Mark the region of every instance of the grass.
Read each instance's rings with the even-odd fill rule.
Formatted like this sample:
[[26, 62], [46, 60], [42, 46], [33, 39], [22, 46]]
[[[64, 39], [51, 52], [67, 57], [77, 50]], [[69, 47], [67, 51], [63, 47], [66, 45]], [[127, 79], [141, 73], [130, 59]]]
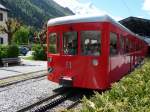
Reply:
[[28, 60], [34, 60], [33, 56], [29, 56], [27, 57], [23, 57], [23, 59]]
[[145, 62], [146, 62], [142, 67], [137, 69], [128, 75], [121, 79], [118, 83], [115, 83], [112, 85], [112, 89], [100, 94], [97, 92], [95, 92], [95, 94], [89, 101], [87, 98], [83, 98], [83, 108], [79, 111], [82, 112], [150, 112], [150, 59], [146, 59]]

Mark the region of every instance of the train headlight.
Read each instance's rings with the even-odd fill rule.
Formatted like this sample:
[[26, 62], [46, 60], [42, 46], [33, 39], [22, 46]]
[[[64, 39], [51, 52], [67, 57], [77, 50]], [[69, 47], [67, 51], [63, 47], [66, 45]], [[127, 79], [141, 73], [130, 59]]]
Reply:
[[51, 73], [53, 70], [53, 68], [49, 67], [48, 69], [48, 73]]
[[92, 63], [94, 66], [98, 66], [99, 63], [97, 59], [94, 59], [93, 58]]
[[52, 58], [50, 57], [48, 57], [48, 62], [52, 62]]

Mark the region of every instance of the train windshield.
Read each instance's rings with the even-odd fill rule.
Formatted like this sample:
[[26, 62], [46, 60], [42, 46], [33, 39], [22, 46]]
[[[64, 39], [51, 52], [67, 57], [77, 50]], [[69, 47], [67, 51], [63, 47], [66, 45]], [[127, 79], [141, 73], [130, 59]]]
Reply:
[[77, 41], [78, 42], [77, 32], [67, 32], [63, 33], [63, 50], [65, 55], [76, 55], [77, 53], [78, 45]]
[[59, 34], [55, 33], [51, 33], [49, 37], [49, 52], [53, 54], [57, 54], [60, 53], [60, 49], [62, 49], [64, 56], [65, 55], [77, 55], [79, 46], [81, 49], [81, 55], [86, 56], [100, 56], [101, 52], [101, 48], [100, 50], [101, 44], [101, 32], [99, 31], [81, 31], [80, 33], [80, 37], [81, 43], [80, 41], [81, 48], [78, 44], [78, 33], [74, 31], [70, 32], [64, 32], [62, 36], [63, 36], [62, 39], [63, 41], [62, 48], [60, 48], [60, 38]]
[[59, 35], [56, 33], [51, 33], [49, 39], [49, 52], [53, 54], [55, 54], [59, 53]]
[[99, 31], [82, 31], [81, 34], [81, 45], [82, 55], [87, 56], [100, 56], [101, 50], [100, 49], [101, 43], [100, 39], [101, 41], [101, 32]]

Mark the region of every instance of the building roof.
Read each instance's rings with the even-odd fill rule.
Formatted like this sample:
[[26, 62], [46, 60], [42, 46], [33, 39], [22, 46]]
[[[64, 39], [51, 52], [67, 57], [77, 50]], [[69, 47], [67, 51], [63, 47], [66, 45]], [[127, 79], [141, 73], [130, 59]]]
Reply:
[[6, 7], [1, 4], [0, 5], [0, 10], [7, 11], [9, 11]]
[[[124, 30], [133, 35], [136, 35], [124, 26], [118, 22], [112, 19], [110, 16], [106, 15], [73, 15], [71, 16], [59, 17], [54, 19], [50, 19], [48, 22], [47, 26], [63, 25], [64, 24], [78, 23], [89, 22], [112, 22], [110, 23], [114, 24], [119, 27], [123, 30]], [[139, 38], [141, 38], [140, 35]]]
[[136, 17], [128, 17], [128, 18], [121, 20], [120, 23], [122, 24], [133, 32], [142, 36], [148, 36], [149, 38], [150, 34], [150, 20]]

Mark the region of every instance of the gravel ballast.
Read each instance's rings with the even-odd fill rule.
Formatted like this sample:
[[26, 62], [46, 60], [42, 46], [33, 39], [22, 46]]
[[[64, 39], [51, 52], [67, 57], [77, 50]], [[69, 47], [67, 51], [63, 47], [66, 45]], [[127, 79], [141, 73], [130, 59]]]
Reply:
[[1, 88], [0, 89], [0, 112], [14, 112], [19, 110], [36, 102], [49, 96], [53, 94], [53, 92], [52, 90], [59, 87], [59, 85], [55, 83], [48, 81], [46, 77], [42, 78], [36, 79], [34, 79], [26, 81], [16, 84], [7, 87]]

